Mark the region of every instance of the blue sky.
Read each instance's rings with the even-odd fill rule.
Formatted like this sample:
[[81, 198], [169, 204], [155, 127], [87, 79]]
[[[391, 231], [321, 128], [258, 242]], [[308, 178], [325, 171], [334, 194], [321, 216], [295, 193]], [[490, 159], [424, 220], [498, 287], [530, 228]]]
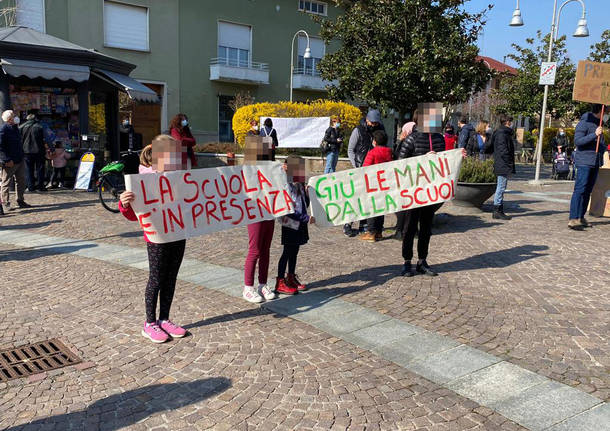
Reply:
[[[550, 32], [553, 7], [554, 0], [520, 0], [520, 5], [524, 26], [520, 27], [509, 27], [509, 23], [516, 5], [516, 0], [471, 0], [465, 5], [468, 11], [480, 11], [489, 4], [494, 4], [494, 8], [488, 13], [487, 24], [478, 42], [481, 54], [502, 61], [504, 56], [513, 52], [511, 46], [512, 42], [524, 46], [526, 38], [535, 37], [537, 30], [542, 30], [544, 34]], [[584, 0], [587, 10], [587, 17], [590, 34], [589, 38], [575, 38], [571, 36], [576, 28], [582, 10], [579, 2], [573, 2], [565, 6], [561, 15], [559, 35], [568, 35], [567, 46], [569, 55], [573, 62], [586, 58], [589, 54], [591, 45], [600, 41], [602, 32], [610, 27], [610, 15], [609, 0]], [[507, 63], [514, 66], [513, 60], [507, 59]], [[564, 1], [558, 0], [558, 8]]]

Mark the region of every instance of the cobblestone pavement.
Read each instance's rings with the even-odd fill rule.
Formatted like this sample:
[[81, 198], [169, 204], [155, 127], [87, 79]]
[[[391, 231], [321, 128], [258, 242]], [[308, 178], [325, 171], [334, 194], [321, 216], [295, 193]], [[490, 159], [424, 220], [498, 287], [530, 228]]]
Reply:
[[[0, 348], [58, 336], [75, 348], [86, 364], [61, 370], [40, 381], [16, 381], [0, 386], [0, 429], [49, 417], [63, 430], [68, 421], [81, 430], [84, 423], [103, 423], [102, 429], [115, 429], [140, 421], [133, 429], [161, 427], [172, 429], [274, 429], [376, 429], [521, 429], [505, 418], [370, 353], [289, 318], [282, 318], [217, 292], [179, 281], [173, 314], [177, 322], [189, 323], [193, 337], [156, 347], [138, 337], [146, 272], [71, 255], [34, 252], [0, 244], [0, 263], [5, 284], [0, 295], [0, 320], [6, 329], [0, 334]], [[314, 289], [334, 289], [344, 299], [440, 334], [606, 400], [610, 398], [609, 294], [607, 265], [609, 221], [600, 219], [586, 232], [566, 231], [569, 184], [559, 184], [541, 189], [513, 181], [506, 207], [516, 218], [499, 224], [488, 215], [464, 215], [449, 206], [442, 209], [432, 242], [429, 262], [443, 273], [435, 279], [396, 277], [401, 262], [399, 243], [390, 239], [372, 245], [344, 237], [338, 228], [325, 231], [312, 227], [310, 243], [301, 250], [298, 272]], [[86, 239], [143, 248], [138, 226], [103, 210], [91, 193], [54, 192], [26, 196], [36, 208], [14, 212], [0, 220], [1, 226], [58, 236]], [[188, 241], [186, 256], [234, 268], [242, 267], [247, 241], [246, 229], [237, 229]], [[272, 249], [272, 262], [277, 262], [280, 248], [277, 234]], [[151, 385], [163, 385], [148, 391], [141, 388]]]

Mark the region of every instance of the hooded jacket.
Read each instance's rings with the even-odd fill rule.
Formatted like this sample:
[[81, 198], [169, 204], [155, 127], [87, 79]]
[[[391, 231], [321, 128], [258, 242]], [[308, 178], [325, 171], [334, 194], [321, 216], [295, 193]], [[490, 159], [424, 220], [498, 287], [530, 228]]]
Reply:
[[43, 128], [36, 119], [30, 119], [18, 127], [21, 133], [23, 144], [23, 152], [30, 155], [34, 154], [44, 156], [46, 151], [44, 143], [44, 137]]
[[596, 155], [597, 137], [595, 133], [600, 121], [590, 112], [584, 114], [575, 129], [574, 140], [575, 147], [574, 160], [576, 166], [586, 166], [593, 167], [603, 165], [603, 154], [607, 149], [604, 137], [605, 136], [601, 135], [599, 148]]

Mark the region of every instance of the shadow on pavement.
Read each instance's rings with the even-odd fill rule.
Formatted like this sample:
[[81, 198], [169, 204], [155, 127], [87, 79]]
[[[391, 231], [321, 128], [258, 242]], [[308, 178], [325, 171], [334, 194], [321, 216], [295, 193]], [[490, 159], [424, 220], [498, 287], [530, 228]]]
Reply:
[[25, 261], [42, 257], [65, 254], [72, 253], [83, 249], [97, 247], [92, 244], [79, 244], [81, 245], [44, 246], [45, 248], [31, 248], [0, 251], [0, 262], [13, 261]]
[[132, 425], [156, 413], [173, 410], [202, 401], [210, 397], [223, 392], [231, 386], [231, 380], [224, 377], [216, 377], [193, 381], [152, 385], [109, 396], [93, 403], [83, 410], [49, 417], [37, 420], [31, 423], [11, 427], [6, 431], [22, 431], [44, 429], [69, 429], [98, 430], [102, 424], [104, 430], [113, 431]]
[[262, 308], [256, 308], [254, 309], [250, 309], [221, 315], [205, 319], [185, 325], [182, 327], [188, 330], [215, 324], [220, 323], [227, 322], [240, 319], [245, 319], [259, 316], [270, 313]]
[[562, 214], [569, 213], [569, 210], [543, 210], [545, 211], [525, 212], [527, 213], [513, 215], [509, 214], [510, 215], [514, 218], [526, 217], [535, 216], [545, 216], [557, 214]]
[[523, 245], [499, 251], [484, 253], [463, 259], [431, 266], [433, 269], [441, 273], [482, 269], [491, 268], [504, 268], [519, 263], [539, 257], [549, 255], [546, 253], [540, 253], [544, 250], [550, 249], [545, 245]]
[[435, 216], [433, 227], [433, 234], [452, 233], [462, 233], [474, 229], [479, 229], [492, 227], [502, 224], [498, 222], [490, 222], [483, 219], [481, 217], [469, 215], [455, 215], [442, 213]]
[[99, 199], [91, 199], [93, 200], [76, 201], [66, 202], [51, 204], [38, 205], [34, 205], [30, 208], [18, 210], [17, 214], [24, 214], [33, 213], [41, 211], [50, 211], [68, 209], [72, 208], [79, 207], [91, 206], [96, 203], [99, 203]]
[[7, 229], [34, 229], [46, 227], [54, 223], [60, 223], [64, 221], [60, 219], [61, 220], [52, 220], [27, 224], [8, 225], [4, 225], [0, 228], [0, 232], [4, 229], [1, 228]]

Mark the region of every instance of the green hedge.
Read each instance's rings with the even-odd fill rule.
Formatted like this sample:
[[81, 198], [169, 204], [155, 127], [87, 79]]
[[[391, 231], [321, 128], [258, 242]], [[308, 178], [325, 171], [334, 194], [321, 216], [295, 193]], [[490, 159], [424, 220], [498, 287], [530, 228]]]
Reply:
[[476, 157], [468, 157], [463, 160], [458, 181], [460, 182], [473, 183], [492, 183], [496, 182], [496, 177], [494, 173], [494, 163], [493, 159], [489, 159], [482, 161]]

